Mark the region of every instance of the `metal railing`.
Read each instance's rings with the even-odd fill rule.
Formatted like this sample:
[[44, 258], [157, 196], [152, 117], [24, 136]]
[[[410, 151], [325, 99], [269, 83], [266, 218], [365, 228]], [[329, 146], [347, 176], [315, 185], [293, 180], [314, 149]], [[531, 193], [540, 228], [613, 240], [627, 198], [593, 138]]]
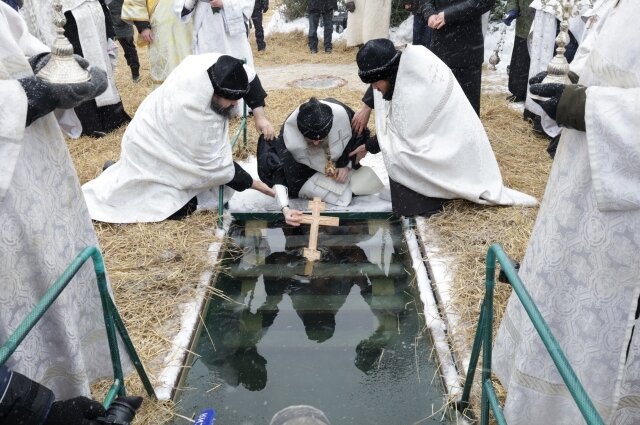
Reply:
[[458, 404], [459, 410], [463, 411], [468, 408], [472, 385], [481, 349], [483, 353], [483, 360], [481, 378], [482, 393], [480, 410], [481, 412], [480, 425], [489, 425], [489, 410], [493, 412], [496, 422], [501, 425], [507, 425], [491, 379], [492, 340], [493, 320], [493, 300], [495, 281], [496, 260], [499, 264], [542, 340], [564, 382], [588, 425], [603, 425], [604, 423], [573, 370], [552, 333], [522, 282], [510, 260], [499, 244], [492, 244], [487, 252], [486, 265], [485, 295], [481, 309], [480, 318], [476, 332], [462, 396]]
[[155, 392], [134, 347], [123, 322], [116, 308], [108, 291], [103, 257], [97, 247], [93, 246], [84, 249], [70, 264], [63, 273], [49, 288], [42, 298], [0, 348], [0, 366], [5, 363], [36, 324], [42, 317], [60, 294], [67, 286], [82, 266], [90, 257], [93, 261], [94, 268], [101, 300], [113, 371], [114, 381], [105, 398], [103, 403], [106, 409], [116, 397], [126, 395], [122, 367], [116, 334], [117, 330], [148, 394], [155, 397]]

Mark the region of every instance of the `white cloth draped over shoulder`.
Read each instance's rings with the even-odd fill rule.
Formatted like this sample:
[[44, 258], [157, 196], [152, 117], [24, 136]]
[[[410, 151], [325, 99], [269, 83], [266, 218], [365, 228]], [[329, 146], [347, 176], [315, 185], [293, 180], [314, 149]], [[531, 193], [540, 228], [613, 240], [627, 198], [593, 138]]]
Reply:
[[251, 48], [247, 36], [245, 24], [250, 19], [254, 5], [254, 0], [224, 0], [222, 9], [218, 13], [213, 13], [209, 2], [197, 0], [194, 8], [189, 14], [182, 16], [181, 14], [187, 0], [173, 0], [174, 12], [184, 23], [192, 21], [193, 25], [193, 40], [192, 49], [194, 54], [211, 53], [221, 53], [245, 60], [248, 65], [253, 66], [253, 58]]
[[[586, 133], [564, 128], [541, 207], [519, 274], [585, 389], [606, 424], [640, 424], [640, 342], [636, 312], [640, 291], [640, 149], [640, 43], [628, 43], [621, 47], [620, 39], [637, 40], [640, 36], [640, 3], [632, 0], [612, 1], [612, 8], [587, 53], [580, 75], [580, 83], [588, 87], [585, 113]], [[517, 298], [511, 297], [497, 336], [493, 362], [496, 373], [507, 390], [505, 413], [508, 424], [580, 424], [584, 421]]]
[[372, 39], [383, 38], [389, 38], [389, 33], [390, 19], [392, 0], [354, 0], [355, 4], [355, 9], [353, 13], [348, 12], [348, 25], [345, 32], [346, 43], [348, 47], [355, 46], [363, 44]]
[[[283, 139], [286, 147], [296, 162], [303, 164], [317, 171], [302, 187], [299, 194], [300, 197], [311, 198], [318, 196], [324, 201], [335, 205], [346, 206], [351, 202], [352, 194], [348, 180], [344, 183], [338, 183], [334, 179], [324, 175], [327, 156], [324, 146], [309, 146], [297, 126], [297, 119], [300, 108], [296, 108], [285, 122], [283, 130]], [[320, 100], [320, 102], [331, 107], [333, 115], [332, 127], [327, 136], [329, 155], [334, 162], [340, 158], [352, 136], [352, 132], [347, 112], [341, 105], [331, 102]], [[352, 167], [349, 162], [348, 168]]]
[[[31, 36], [19, 15], [4, 3], [0, 2], [0, 130], [0, 154], [3, 164], [0, 168], [0, 265], [0, 341], [4, 342], [74, 258], [86, 247], [98, 244], [82, 195], [79, 182], [64, 140], [53, 114], [46, 115], [25, 128], [27, 109], [27, 99], [18, 79], [31, 76], [32, 72], [25, 56], [47, 51], [47, 47]], [[111, 374], [110, 359], [100, 301], [93, 268], [90, 262], [83, 266], [77, 275], [10, 358], [7, 366], [51, 388], [58, 398], [65, 399], [81, 395], [90, 396], [89, 384], [94, 380]]]
[[374, 95], [377, 136], [389, 176], [394, 181], [425, 196], [449, 199], [462, 198], [479, 204], [537, 206], [535, 198], [504, 186], [498, 165], [483, 126], [449, 68], [431, 52], [422, 46], [409, 45], [402, 53], [393, 97], [390, 102], [383, 99], [377, 90]]
[[[103, 172], [100, 176], [84, 185], [83, 189], [91, 217], [95, 220], [116, 223], [151, 222], [162, 221], [174, 213], [195, 196], [212, 188], [230, 182], [234, 175], [231, 147], [228, 138], [228, 119], [214, 112], [210, 105], [214, 92], [206, 70], [214, 64], [221, 54], [188, 55], [162, 85], [153, 91], [141, 104], [123, 136], [120, 160]], [[255, 72], [245, 64], [245, 69], [251, 82], [255, 77]]]

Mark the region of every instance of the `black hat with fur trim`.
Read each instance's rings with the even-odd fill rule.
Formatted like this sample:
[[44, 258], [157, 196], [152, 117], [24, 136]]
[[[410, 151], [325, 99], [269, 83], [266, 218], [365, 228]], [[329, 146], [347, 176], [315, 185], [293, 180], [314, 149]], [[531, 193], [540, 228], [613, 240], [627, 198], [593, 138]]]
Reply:
[[332, 110], [330, 106], [320, 102], [313, 96], [309, 101], [300, 105], [297, 118], [297, 127], [304, 137], [313, 140], [319, 140], [325, 138], [328, 134], [332, 126], [333, 118]]
[[221, 55], [218, 59], [207, 71], [210, 80], [214, 89], [214, 94], [226, 99], [233, 100], [237, 100], [242, 98], [249, 92], [249, 84], [247, 75], [242, 61], [227, 55]]
[[359, 70], [358, 74], [361, 80], [366, 84], [370, 84], [380, 80], [390, 80], [397, 72], [401, 55], [401, 52], [396, 49], [392, 42], [388, 39], [374, 39], [369, 41], [358, 51], [356, 59]]

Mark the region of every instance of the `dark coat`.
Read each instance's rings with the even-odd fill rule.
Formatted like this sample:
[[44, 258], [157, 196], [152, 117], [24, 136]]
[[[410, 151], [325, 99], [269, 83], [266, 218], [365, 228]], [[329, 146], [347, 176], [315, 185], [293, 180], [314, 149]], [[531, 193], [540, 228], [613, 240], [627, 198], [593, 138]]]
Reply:
[[489, 11], [495, 5], [495, 0], [422, 0], [420, 6], [420, 12], [426, 23], [431, 15], [444, 11], [445, 24], [441, 29], [433, 30], [431, 49], [441, 60], [451, 68], [464, 68], [482, 65], [484, 58], [484, 40], [481, 17], [484, 13]]
[[113, 27], [115, 31], [116, 38], [122, 38], [133, 37], [134, 33], [132, 24], [125, 22], [121, 19], [121, 11], [123, 3], [123, 0], [112, 0], [108, 6], [113, 23]]
[[337, 0], [309, 0], [307, 11], [310, 12], [325, 12], [331, 10], [335, 10], [337, 7]]

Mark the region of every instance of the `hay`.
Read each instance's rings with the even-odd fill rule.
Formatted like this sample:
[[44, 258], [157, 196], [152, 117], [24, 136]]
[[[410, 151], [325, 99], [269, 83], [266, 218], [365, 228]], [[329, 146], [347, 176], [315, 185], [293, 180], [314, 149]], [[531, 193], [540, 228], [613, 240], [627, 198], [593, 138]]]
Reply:
[[[465, 325], [455, 331], [460, 333], [470, 348], [472, 343], [479, 317], [480, 308], [484, 294], [485, 259], [488, 248], [493, 243], [500, 243], [508, 254], [518, 261], [522, 260], [539, 208], [503, 207], [483, 206], [460, 200], [448, 203], [443, 212], [429, 218], [428, 225], [438, 236], [438, 244], [442, 255], [454, 259], [450, 265], [453, 276], [451, 305], [454, 311], [460, 315], [460, 323]], [[505, 184], [510, 187], [532, 195], [541, 200], [552, 161], [545, 151], [545, 141], [534, 134], [529, 124], [522, 120], [521, 113], [511, 109], [501, 95], [485, 95], [482, 99], [481, 117], [499, 164]], [[503, 315], [511, 289], [507, 284], [498, 284], [495, 291], [494, 304], [494, 336]], [[498, 391], [504, 401], [504, 390], [500, 387]], [[477, 399], [474, 405], [478, 406]]]
[[[197, 214], [180, 221], [129, 225], [96, 224], [96, 229], [119, 310], [151, 378], [155, 382], [171, 340], [178, 330], [180, 304], [190, 301], [202, 273], [208, 266], [207, 245], [217, 240], [213, 233], [216, 213]], [[501, 241], [509, 254], [520, 259], [536, 213], [535, 209], [503, 208], [488, 208], [457, 201], [449, 205], [443, 213], [429, 220], [430, 225], [441, 229], [442, 248], [457, 256], [455, 298], [464, 321], [470, 324], [469, 335], [473, 330], [482, 293], [483, 259], [489, 242]], [[542, 143], [531, 134], [526, 124], [498, 98], [484, 96], [483, 101], [483, 119], [502, 169], [506, 184], [540, 198], [550, 163]], [[268, 38], [266, 52], [257, 52], [253, 34], [249, 37], [254, 47], [256, 66], [301, 63], [353, 63], [356, 49], [347, 49], [342, 42], [335, 43], [333, 54], [309, 55], [305, 36], [300, 33], [274, 35]], [[120, 152], [120, 141], [124, 132], [123, 128], [101, 139], [83, 138], [67, 141], [81, 184], [96, 177], [107, 159], [118, 159]], [[320, 98], [334, 97], [355, 109], [359, 107], [362, 93], [344, 88], [317, 90], [291, 88], [268, 91], [266, 112], [277, 131], [292, 109], [312, 96]], [[149, 74], [147, 49], [140, 49], [142, 80], [133, 84], [121, 51], [115, 79], [126, 109], [131, 116], [153, 87]], [[168, 422], [174, 413], [172, 403], [146, 400], [136, 418], [135, 424], [160, 424]], [[258, 135], [250, 117], [248, 128], [248, 147], [239, 146], [234, 155], [241, 160], [254, 152]], [[126, 378], [128, 394], [145, 394], [135, 375]], [[501, 285], [496, 310], [501, 312], [507, 295], [506, 288]], [[106, 393], [107, 383], [93, 386], [97, 399]], [[234, 134], [239, 121], [235, 119], [231, 121], [230, 135]]]

